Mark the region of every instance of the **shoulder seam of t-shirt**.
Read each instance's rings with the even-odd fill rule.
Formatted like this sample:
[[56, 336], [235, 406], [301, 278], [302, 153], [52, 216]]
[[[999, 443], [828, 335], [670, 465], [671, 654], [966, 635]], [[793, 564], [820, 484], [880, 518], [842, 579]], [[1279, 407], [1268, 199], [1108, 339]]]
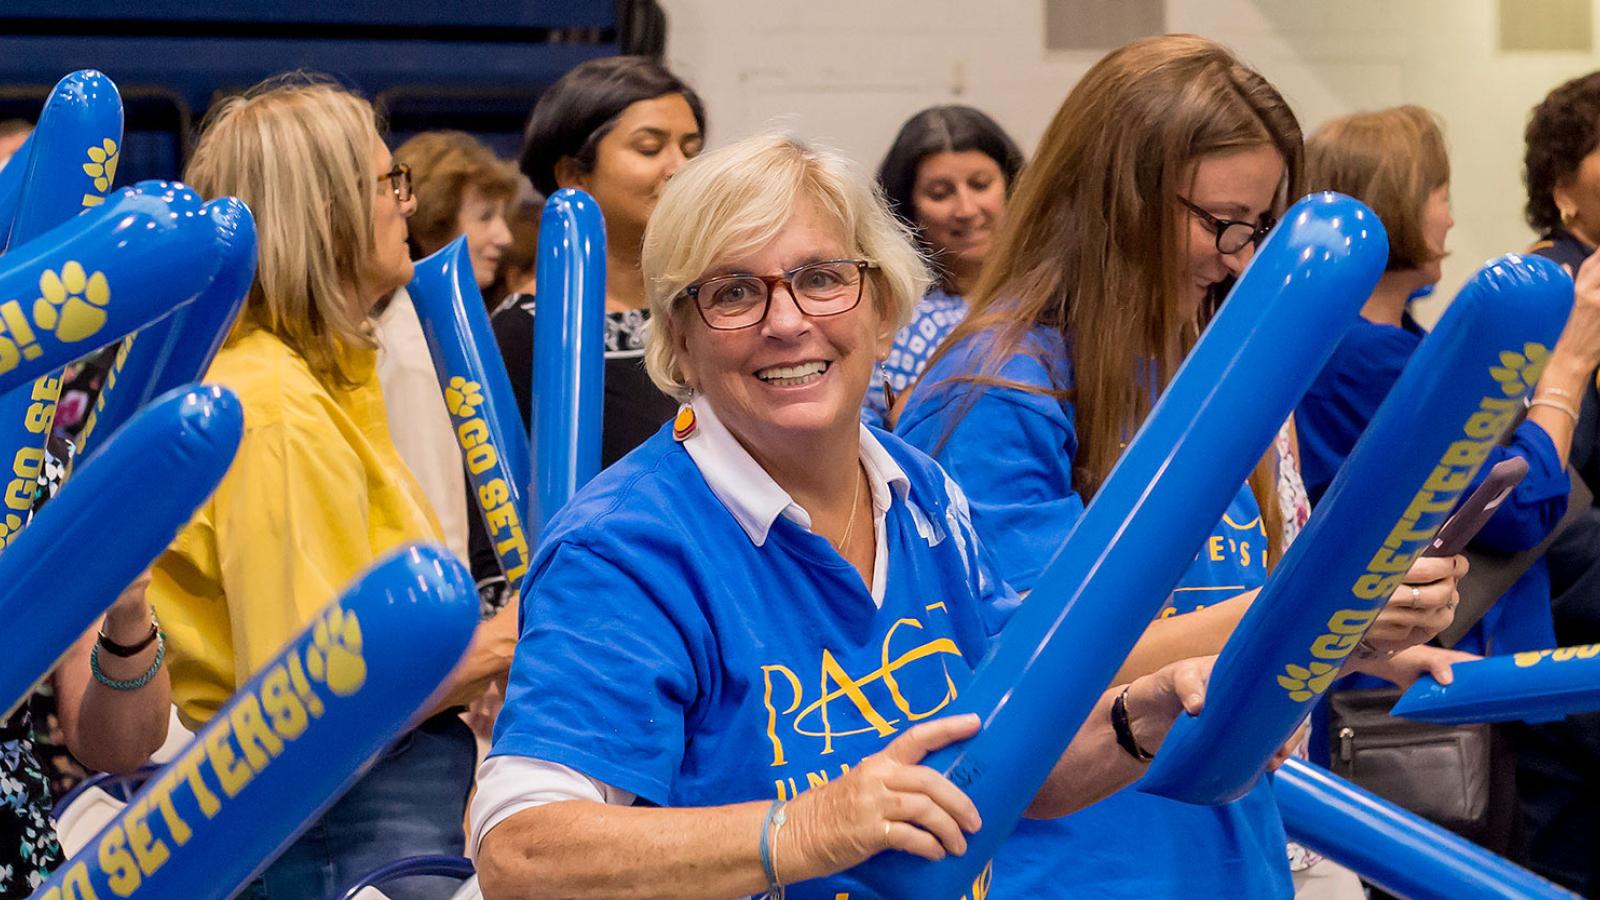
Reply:
[[660, 453], [658, 457], [647, 466], [641, 466], [621, 483], [608, 489], [613, 496], [605, 506], [592, 512], [585, 518], [566, 527], [558, 541], [578, 543], [571, 539], [580, 532], [586, 532], [616, 511], [629, 496], [640, 479], [656, 472], [671, 458], [671, 454], [682, 449], [675, 444]]

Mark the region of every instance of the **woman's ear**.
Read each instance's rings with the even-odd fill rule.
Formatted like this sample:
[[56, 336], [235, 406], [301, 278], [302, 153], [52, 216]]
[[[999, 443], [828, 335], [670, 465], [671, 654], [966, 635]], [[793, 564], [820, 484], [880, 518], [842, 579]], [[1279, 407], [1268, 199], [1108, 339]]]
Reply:
[[690, 388], [697, 390], [698, 386], [687, 343], [688, 330], [682, 321], [675, 321], [669, 326], [671, 331], [670, 340], [674, 349], [675, 359], [674, 363], [679, 379]]
[[891, 316], [883, 303], [878, 302], [878, 284], [871, 284], [873, 307], [877, 313], [877, 331], [875, 338], [876, 361], [881, 364], [886, 361], [892, 350], [896, 335]]
[[587, 174], [575, 158], [568, 156], [563, 156], [556, 163], [553, 173], [557, 184], [559, 188], [568, 188], [587, 189]]

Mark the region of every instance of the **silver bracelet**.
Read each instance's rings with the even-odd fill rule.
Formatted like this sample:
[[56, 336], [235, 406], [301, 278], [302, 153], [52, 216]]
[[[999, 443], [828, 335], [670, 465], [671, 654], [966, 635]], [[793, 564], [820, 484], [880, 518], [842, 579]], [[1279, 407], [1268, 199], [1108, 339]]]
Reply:
[[1541, 406], [1555, 409], [1567, 415], [1576, 426], [1579, 420], [1579, 413], [1569, 405], [1560, 401], [1543, 397], [1537, 397], [1527, 402], [1530, 409], [1537, 406]]

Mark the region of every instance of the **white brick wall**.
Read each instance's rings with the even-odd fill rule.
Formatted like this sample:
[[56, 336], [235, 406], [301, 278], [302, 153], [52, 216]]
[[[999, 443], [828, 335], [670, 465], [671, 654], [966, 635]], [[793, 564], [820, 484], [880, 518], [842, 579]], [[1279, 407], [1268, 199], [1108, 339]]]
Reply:
[[[1000, 121], [1025, 148], [1031, 149], [1071, 85], [1101, 54], [1044, 50], [1041, 0], [661, 0], [669, 17], [668, 60], [706, 99], [714, 144], [737, 138], [774, 121], [840, 147], [874, 169], [903, 119], [928, 104], [958, 102], [979, 106]], [[1200, 33], [1227, 44], [1274, 82], [1292, 103], [1308, 131], [1330, 116], [1405, 102], [1424, 104], [1444, 117], [1452, 150], [1456, 227], [1438, 296], [1447, 299], [1484, 258], [1526, 245], [1531, 235], [1522, 223], [1521, 136], [1528, 111], [1553, 85], [1600, 67], [1600, 57], [1589, 54], [1501, 54], [1496, 47], [1498, 6], [1488, 0], [1168, 0], [1168, 29]]]

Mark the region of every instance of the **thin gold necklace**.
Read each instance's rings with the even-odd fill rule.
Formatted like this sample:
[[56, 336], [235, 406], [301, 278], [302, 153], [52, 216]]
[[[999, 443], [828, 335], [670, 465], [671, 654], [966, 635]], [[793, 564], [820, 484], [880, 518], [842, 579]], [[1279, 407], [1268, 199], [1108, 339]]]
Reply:
[[851, 507], [845, 531], [840, 541], [834, 545], [838, 552], [843, 555], [846, 547], [851, 536], [858, 506], [862, 479], [858, 464], [858, 470], [853, 493]]

